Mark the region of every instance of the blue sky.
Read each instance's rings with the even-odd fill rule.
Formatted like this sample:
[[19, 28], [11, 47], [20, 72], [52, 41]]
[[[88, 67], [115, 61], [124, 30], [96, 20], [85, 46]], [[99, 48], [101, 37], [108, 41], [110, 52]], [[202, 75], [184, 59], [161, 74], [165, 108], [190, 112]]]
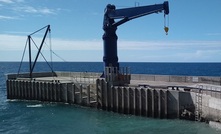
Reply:
[[[134, 7], [137, 2], [140, 6], [156, 4], [160, 4], [164, 2], [163, 0], [87, 0], [4, 0], [0, 0], [0, 61], [20, 61], [26, 41], [27, 35], [49, 24], [51, 25], [51, 41], [47, 38], [46, 43], [43, 49], [43, 53], [48, 60], [50, 60], [49, 48], [51, 43], [54, 52], [67, 61], [102, 61], [103, 55], [103, 47], [102, 38], [103, 32], [102, 28], [104, 9], [108, 3], [113, 4], [118, 8]], [[120, 62], [221, 62], [221, 13], [221, 0], [169, 0], [170, 11], [169, 18], [169, 32], [167, 36], [164, 31], [164, 13], [153, 14], [132, 20], [118, 27], [117, 33], [118, 37], [118, 56]], [[44, 32], [43, 31], [32, 37], [38, 45]], [[53, 61], [60, 61], [62, 60], [53, 54]], [[37, 50], [33, 49], [33, 58]], [[29, 59], [26, 51], [25, 60]], [[43, 61], [43, 58], [38, 59]]]

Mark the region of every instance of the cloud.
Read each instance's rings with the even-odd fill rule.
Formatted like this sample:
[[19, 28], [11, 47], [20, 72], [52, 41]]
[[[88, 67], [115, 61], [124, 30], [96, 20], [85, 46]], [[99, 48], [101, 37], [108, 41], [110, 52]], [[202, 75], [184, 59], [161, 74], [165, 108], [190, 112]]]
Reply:
[[[210, 49], [214, 50], [221, 49], [221, 41], [142, 41], [144, 42], [136, 41], [127, 41], [119, 40], [118, 43], [118, 50], [175, 50], [187, 50], [191, 49], [196, 50], [210, 50]], [[57, 50], [101, 50], [103, 47], [103, 41], [101, 40], [72, 40], [56, 38], [52, 38], [51, 40], [53, 48]], [[4, 49], [13, 49], [16, 45], [18, 49], [20, 45], [18, 44], [24, 44], [26, 40], [27, 36], [18, 35], [6, 34], [0, 34], [0, 40], [1, 50], [3, 45], [7, 44]], [[40, 37], [35, 37], [37, 38], [32, 38], [37, 42], [41, 42], [42, 38]], [[12, 33], [17, 34], [17, 32], [11, 32], [13, 31], [9, 32]], [[27, 34], [27, 32], [21, 33], [22, 34]], [[47, 38], [46, 41], [48, 40]], [[22, 48], [21, 46], [20, 49]]]
[[[8, 14], [8, 16], [19, 15], [17, 14], [21, 15], [16, 18], [20, 18], [21, 16], [25, 16], [27, 14], [33, 14], [38, 16], [45, 15], [54, 15], [61, 11], [62, 10], [61, 8], [57, 8], [53, 9], [45, 6], [40, 6], [34, 5], [30, 3], [28, 3], [23, 0], [0, 0], [0, 6], [3, 7], [4, 11], [4, 12]], [[10, 14], [12, 15], [9, 15]]]
[[14, 8], [15, 11], [28, 13], [41, 14], [56, 14], [56, 10], [45, 7], [40, 7], [26, 6], [21, 6]]
[[[71, 40], [65, 40], [57, 38], [53, 38], [52, 40], [51, 38], [52, 46], [53, 50], [102, 50], [102, 41], [92, 40], [85, 41]], [[12, 35], [6, 34], [0, 34], [0, 50], [23, 50], [27, 39], [27, 36]], [[33, 39], [38, 46], [41, 43], [42, 39], [43, 38], [37, 37], [33, 37]], [[46, 40], [45, 47], [48, 47], [49, 49], [50, 43], [50, 42], [48, 38]]]
[[199, 41], [195, 40], [191, 41], [142, 41], [144, 42], [136, 41], [124, 41], [120, 40], [119, 42], [118, 40], [118, 47], [119, 49], [128, 50], [161, 50], [170, 49], [170, 50], [174, 49], [178, 50], [180, 49], [203, 48], [221, 48], [221, 41]]
[[14, 1], [12, 0], [0, 0], [0, 2], [10, 4], [10, 3], [14, 3]]
[[8, 4], [17, 3], [24, 2], [24, 0], [0, 0], [0, 2]]
[[25, 36], [17, 36], [13, 35], [1, 34], [0, 37], [0, 50], [23, 50], [25, 44], [26, 38]]
[[[148, 41], [144, 42], [134, 41], [124, 41], [120, 40], [118, 43], [118, 54], [121, 61], [150, 61], [167, 62], [165, 61], [172, 62], [203, 62], [221, 62], [219, 58], [221, 55], [221, 41]], [[56, 38], [52, 38], [51, 41], [52, 49], [53, 51], [62, 53], [61, 57], [65, 59], [69, 59], [75, 57], [81, 57], [77, 59], [82, 59], [82, 54], [87, 56], [90, 55], [93, 57], [95, 53], [99, 52], [103, 53], [103, 44], [102, 40], [72, 40]], [[0, 52], [6, 51], [10, 52], [15, 51], [20, 51], [22, 54], [27, 38], [27, 36], [3, 34], [0, 34]], [[45, 45], [44, 43], [43, 52], [48, 52], [50, 48], [50, 41], [47, 37]], [[42, 37], [36, 36], [32, 38], [39, 47]], [[32, 42], [33, 49], [37, 50]], [[85, 56], [85, 60], [87, 59]]]
[[0, 15], [0, 20], [8, 20], [17, 19], [17, 17], [6, 16]]

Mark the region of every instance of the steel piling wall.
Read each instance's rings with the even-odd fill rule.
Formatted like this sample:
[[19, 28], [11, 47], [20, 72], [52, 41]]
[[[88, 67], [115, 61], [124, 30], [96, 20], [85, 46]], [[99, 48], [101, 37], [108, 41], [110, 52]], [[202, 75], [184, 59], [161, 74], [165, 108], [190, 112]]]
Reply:
[[[108, 83], [103, 80], [97, 80], [98, 94], [97, 99], [98, 97], [98, 108], [105, 110], [121, 113], [126, 114], [131, 114], [141, 116], [151, 117], [158, 118], [179, 118], [179, 98], [174, 99], [173, 95], [172, 94], [168, 95], [168, 90], [157, 89], [143, 88], [121, 87], [116, 87], [108, 85]], [[172, 91], [175, 96], [178, 96], [179, 92], [177, 91]], [[172, 100], [174, 103], [171, 103]], [[176, 107], [175, 109], [173, 108]]]
[[[71, 83], [43, 82], [34, 81], [16, 80], [8, 80], [6, 81], [7, 85], [7, 99], [31, 100], [50, 102], [59, 102], [73, 104], [79, 104], [81, 105], [92, 106], [90, 102], [94, 100], [90, 97], [93, 92], [91, 92], [90, 86], [87, 86], [87, 88], [83, 90], [81, 85], [79, 90], [76, 85]], [[82, 98], [87, 98], [85, 102], [85, 99]]]
[[[93, 91], [89, 85], [78, 85], [71, 83], [47, 82], [41, 81], [19, 80], [10, 80], [10, 79], [6, 81], [7, 87], [7, 99], [32, 100], [42, 101], [49, 102], [59, 102], [63, 103], [76, 104], [85, 106], [94, 107], [100, 108], [104, 110], [116, 112], [124, 114], [131, 114], [141, 116], [159, 118], [179, 118], [182, 113], [184, 109], [190, 109], [194, 114], [194, 104], [196, 104], [195, 99], [196, 101], [195, 92], [192, 88], [190, 92], [178, 91], [178, 89], [174, 90], [154, 88], [128, 87], [112, 86], [103, 79], [97, 79], [96, 83], [96, 87]], [[220, 100], [221, 98], [221, 94], [219, 91], [207, 90], [202, 90], [202, 117], [220, 120], [221, 106]]]

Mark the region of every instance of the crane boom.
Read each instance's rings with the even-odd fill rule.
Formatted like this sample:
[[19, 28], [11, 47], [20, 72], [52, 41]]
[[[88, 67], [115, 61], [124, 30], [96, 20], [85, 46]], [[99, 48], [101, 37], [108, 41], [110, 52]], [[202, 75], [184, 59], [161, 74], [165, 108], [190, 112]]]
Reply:
[[[162, 12], [164, 9], [164, 14], [169, 14], [169, 8], [168, 3], [167, 1], [162, 4], [158, 4], [146, 6], [135, 7], [131, 8], [119, 9], [116, 10], [114, 5], [108, 5], [109, 10], [107, 10], [107, 14], [110, 19], [118, 19], [123, 18], [127, 20], [128, 21], [132, 19], [133, 19], [147, 15], [154, 13]], [[115, 25], [114, 23], [113, 25]]]
[[[168, 15], [169, 13], [169, 6], [168, 1], [166, 1], [162, 4], [157, 4], [153, 5], [136, 7], [120, 9], [116, 9], [115, 5], [108, 4], [106, 7], [105, 14], [104, 12], [103, 28], [104, 32], [105, 32], [103, 36], [104, 54], [103, 58], [104, 66], [107, 67], [115, 67], [119, 68], [118, 58], [117, 53], [117, 40], [118, 38], [116, 34], [117, 27], [126, 22], [133, 19], [137, 18], [154, 13], [156, 13], [164, 11], [164, 14]], [[115, 23], [115, 19], [122, 19], [116, 22]]]

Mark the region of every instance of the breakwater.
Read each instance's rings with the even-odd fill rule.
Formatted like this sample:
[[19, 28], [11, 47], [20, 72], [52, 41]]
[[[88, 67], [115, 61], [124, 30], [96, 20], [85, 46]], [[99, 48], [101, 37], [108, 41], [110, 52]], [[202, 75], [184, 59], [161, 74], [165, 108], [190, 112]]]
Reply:
[[92, 91], [91, 93], [91, 86], [93, 85], [76, 85], [72, 83], [61, 83], [57, 81], [51, 82], [38, 81], [20, 80], [7, 80], [7, 98], [10, 99], [31, 100], [43, 101], [54, 102], [59, 102], [72, 104], [76, 104], [88, 106], [92, 106], [96, 101], [94, 100], [95, 96], [94, 95]]
[[[173, 76], [131, 75], [131, 83], [127, 86], [114, 86], [104, 80], [99, 78], [100, 74], [94, 73], [56, 72], [52, 73], [34, 73], [33, 75], [34, 79], [29, 79], [27, 74], [22, 74], [19, 78], [14, 74], [7, 75], [7, 99], [32, 100], [67, 103], [99, 108], [105, 110], [126, 114], [130, 114], [158, 118], [185, 118], [195, 120], [208, 120], [221, 121], [221, 96], [219, 83], [220, 77], [215, 77]], [[208, 85], [212, 83], [217, 86]]]

